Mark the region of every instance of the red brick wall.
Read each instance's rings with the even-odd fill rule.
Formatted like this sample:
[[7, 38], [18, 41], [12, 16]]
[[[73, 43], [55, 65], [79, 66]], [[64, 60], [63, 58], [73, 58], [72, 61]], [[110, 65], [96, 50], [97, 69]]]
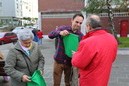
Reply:
[[58, 11], [56, 12], [61, 11], [69, 11], [73, 10], [71, 11], [75, 10], [73, 11], [79, 10], [83, 8], [84, 8], [84, 2], [83, 2], [80, 0], [38, 0], [39, 6], [38, 4], [39, 8], [40, 13], [41, 12], [45, 11], [50, 12], [51, 12], [55, 11], [53, 12]]
[[[51, 13], [52, 12], [63, 12], [72, 11], [76, 11], [80, 10], [84, 7], [84, 3], [80, 0], [38, 0], [39, 4], [38, 7], [39, 5], [39, 12], [43, 12], [41, 13], [47, 12]], [[48, 34], [51, 30], [55, 29], [56, 26], [64, 25], [68, 25], [71, 24], [71, 19], [67, 18], [50, 18], [52, 19], [48, 18], [44, 18], [46, 19], [42, 19], [42, 29], [44, 32], [44, 34]], [[128, 20], [129, 22], [129, 17], [114, 17], [115, 28], [118, 34], [119, 32], [120, 34], [120, 22], [123, 20]], [[102, 17], [103, 25], [103, 26], [108, 27], [109, 23], [108, 18], [104, 17]], [[128, 32], [129, 34], [129, 30], [128, 28]]]
[[[46, 18], [42, 20], [42, 26], [43, 24], [42, 28], [43, 27], [42, 29], [45, 35], [49, 34], [48, 33], [56, 28], [56, 26], [67, 25], [71, 25], [71, 19], [69, 18], [59, 18], [61, 19], [57, 18]], [[127, 17], [114, 17], [114, 20], [115, 28], [118, 34], [120, 33], [120, 24], [122, 20], [128, 20], [129, 22], [129, 18]], [[108, 28], [109, 27], [108, 24], [109, 26], [108, 19], [109, 18], [103, 17], [101, 18], [103, 23], [102, 23], [105, 28]], [[129, 27], [128, 29], [128, 35], [129, 33]]]
[[[43, 13], [46, 12], [44, 13], [49, 12], [51, 15], [51, 12], [73, 12], [73, 13], [77, 11], [82, 11], [80, 10], [84, 8], [84, 2], [83, 2], [80, 0], [38, 0], [38, 4], [39, 8], [38, 7], [39, 12]], [[42, 23], [42, 30], [43, 30], [45, 35], [49, 33], [51, 30], [55, 29], [56, 26], [64, 25], [68, 25], [71, 24], [71, 19], [69, 18], [50, 18], [52, 19], [48, 18], [43, 18], [41, 23]]]
[[42, 26], [43, 28], [42, 29], [44, 33], [44, 35], [47, 35], [48, 33], [56, 28], [56, 26], [67, 25], [71, 25], [71, 19], [69, 18], [46, 18], [42, 20]]
[[[115, 25], [115, 28], [118, 34], [120, 33], [120, 25], [122, 20], [128, 20], [129, 23], [129, 17], [114, 17], [114, 20], [113, 20]], [[103, 25], [104, 27], [108, 27], [109, 24], [109, 22], [108, 22], [108, 18], [104, 17], [101, 18], [103, 22]], [[129, 28], [128, 28], [128, 34], [129, 34]], [[128, 26], [129, 27], [129, 26]]]

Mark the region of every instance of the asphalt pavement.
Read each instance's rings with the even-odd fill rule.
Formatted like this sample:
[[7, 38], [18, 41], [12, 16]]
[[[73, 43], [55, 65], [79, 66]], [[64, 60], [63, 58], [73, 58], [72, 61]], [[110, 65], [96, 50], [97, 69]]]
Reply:
[[[113, 64], [112, 70], [109, 82], [109, 86], [129, 86], [129, 49], [127, 48], [125, 49], [118, 49], [117, 57], [114, 63]], [[55, 52], [54, 41], [55, 40], [47, 39], [43, 39], [43, 43], [44, 44], [40, 45], [40, 47], [45, 58], [45, 66], [44, 77], [46, 81], [47, 85], [48, 86], [52, 86], [53, 82], [52, 73], [53, 75], [53, 56]], [[10, 44], [0, 45], [0, 49], [3, 53], [6, 58], [6, 56], [7, 54], [9, 49], [14, 46], [11, 42]], [[3, 82], [3, 78], [4, 77], [0, 76], [0, 86], [11, 86], [10, 84], [10, 80], [9, 82]], [[61, 86], [64, 86], [63, 77], [62, 79]]]

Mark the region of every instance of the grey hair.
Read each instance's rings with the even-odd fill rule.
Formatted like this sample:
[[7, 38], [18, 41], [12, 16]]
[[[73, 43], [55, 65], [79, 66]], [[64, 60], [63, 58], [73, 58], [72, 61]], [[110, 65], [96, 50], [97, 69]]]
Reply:
[[18, 34], [18, 40], [23, 40], [32, 39], [33, 41], [34, 36], [31, 30], [25, 29], [23, 29], [19, 31]]
[[86, 20], [86, 25], [90, 25], [91, 27], [95, 29], [95, 28], [103, 26], [101, 24], [101, 22], [100, 17], [98, 15], [92, 14], [93, 15], [89, 15]]

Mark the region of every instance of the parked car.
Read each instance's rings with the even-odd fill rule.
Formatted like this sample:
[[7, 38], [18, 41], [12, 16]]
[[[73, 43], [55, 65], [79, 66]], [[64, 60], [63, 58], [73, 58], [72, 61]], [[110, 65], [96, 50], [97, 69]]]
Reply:
[[12, 30], [13, 33], [18, 34], [19, 31], [25, 28], [23, 27], [17, 27]]
[[12, 32], [1, 32], [0, 35], [0, 45], [10, 43], [14, 42], [12, 43], [16, 43], [18, 39], [16, 34]]

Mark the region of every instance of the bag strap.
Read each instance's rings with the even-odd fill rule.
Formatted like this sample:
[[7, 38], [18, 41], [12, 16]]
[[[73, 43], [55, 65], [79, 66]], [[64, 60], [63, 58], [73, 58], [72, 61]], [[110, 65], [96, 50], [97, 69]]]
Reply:
[[32, 75], [29, 65], [25, 56], [24, 54], [23, 57], [25, 61], [30, 74]]
[[24, 53], [20, 50], [16, 49], [18, 51], [22, 53], [20, 54], [22, 54], [27, 66], [29, 72], [32, 76], [32, 73], [28, 63]]

